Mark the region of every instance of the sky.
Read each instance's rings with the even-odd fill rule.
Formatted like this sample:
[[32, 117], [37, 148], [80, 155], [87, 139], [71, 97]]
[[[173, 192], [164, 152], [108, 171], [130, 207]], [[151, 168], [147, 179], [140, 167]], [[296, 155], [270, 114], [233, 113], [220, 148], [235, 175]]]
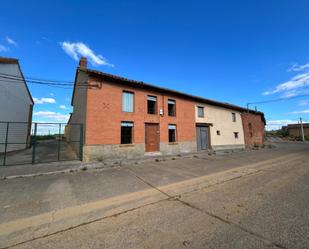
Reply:
[[[253, 104], [249, 106], [264, 112], [270, 129], [283, 124], [297, 122], [301, 116], [305, 122], [309, 120], [309, 96], [295, 96], [309, 94], [309, 1], [290, 0], [228, 1], [83, 1], [74, 1], [5, 1], [1, 3], [0, 28], [0, 56], [19, 58], [23, 73], [26, 77], [62, 81], [74, 81], [76, 66], [81, 55], [88, 58], [90, 68], [207, 98], [243, 106], [249, 103], [284, 98], [280, 101], [263, 104]], [[35, 102], [33, 121], [46, 122], [65, 122], [72, 111], [70, 104], [72, 93], [72, 87], [53, 87], [27, 83]]]

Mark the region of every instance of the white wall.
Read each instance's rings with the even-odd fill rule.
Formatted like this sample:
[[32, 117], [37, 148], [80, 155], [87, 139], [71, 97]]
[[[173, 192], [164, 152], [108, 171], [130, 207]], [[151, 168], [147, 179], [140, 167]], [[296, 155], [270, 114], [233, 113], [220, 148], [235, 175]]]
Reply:
[[[9, 133], [8, 142], [15, 143], [26, 143], [27, 141], [28, 131], [29, 113], [32, 103], [27, 91], [26, 87], [23, 81], [14, 81], [0, 77], [0, 121], [21, 122], [28, 122], [24, 124], [10, 124], [9, 129]], [[0, 63], [0, 73], [14, 75], [21, 78], [22, 77], [21, 73], [17, 64], [6, 64]], [[6, 128], [6, 124], [0, 123], [0, 143], [3, 143], [5, 140]], [[27, 144], [19, 145], [18, 144], [8, 146], [8, 151], [16, 150], [25, 148]], [[0, 145], [0, 152], [4, 152], [4, 145]]]
[[[235, 148], [244, 148], [244, 135], [241, 116], [241, 113], [233, 110], [227, 109], [220, 107], [196, 103], [196, 123], [209, 123], [213, 125], [210, 128], [210, 133], [211, 145], [214, 149]], [[198, 117], [198, 106], [204, 106], [204, 118]], [[236, 122], [233, 122], [232, 117], [232, 113], [236, 113]], [[235, 139], [234, 132], [238, 132], [238, 138]], [[220, 135], [217, 135], [217, 130], [220, 131]]]

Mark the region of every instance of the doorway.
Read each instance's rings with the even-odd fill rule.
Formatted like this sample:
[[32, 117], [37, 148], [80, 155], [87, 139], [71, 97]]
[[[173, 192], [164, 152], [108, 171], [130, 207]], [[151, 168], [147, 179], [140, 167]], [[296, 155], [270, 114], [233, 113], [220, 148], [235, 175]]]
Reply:
[[153, 124], [147, 123], [149, 124], [145, 124], [145, 141], [146, 149], [145, 147], [146, 152], [154, 152], [159, 151], [160, 134], [159, 133], [159, 125], [157, 124]]
[[209, 128], [208, 126], [204, 126], [198, 125], [196, 128], [196, 133], [197, 149], [198, 151], [203, 150], [209, 149]]

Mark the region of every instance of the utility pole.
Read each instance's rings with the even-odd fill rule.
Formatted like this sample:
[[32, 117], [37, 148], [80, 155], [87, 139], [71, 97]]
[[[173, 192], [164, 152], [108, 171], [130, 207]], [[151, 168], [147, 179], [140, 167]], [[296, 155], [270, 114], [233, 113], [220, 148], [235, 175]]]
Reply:
[[304, 132], [302, 120], [302, 118], [300, 118], [300, 125], [301, 133], [302, 141], [305, 141]]

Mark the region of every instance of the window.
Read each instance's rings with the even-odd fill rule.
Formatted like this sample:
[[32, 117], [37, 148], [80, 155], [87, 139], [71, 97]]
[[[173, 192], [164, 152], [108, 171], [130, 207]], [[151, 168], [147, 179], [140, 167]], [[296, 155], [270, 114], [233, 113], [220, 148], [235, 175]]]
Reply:
[[134, 93], [125, 91], [123, 91], [122, 100], [122, 111], [125, 112], [133, 112], [134, 110]]
[[168, 99], [168, 116], [176, 116], [176, 101], [171, 99]]
[[156, 114], [157, 112], [157, 97], [153, 96], [148, 96], [147, 101], [148, 110], [148, 114]]
[[252, 124], [250, 123], [247, 125], [249, 126], [249, 130], [252, 130]]
[[170, 143], [175, 142], [176, 142], [176, 125], [171, 125], [173, 124], [169, 125], [168, 124], [168, 129], [169, 141]]
[[238, 132], [234, 132], [234, 136], [236, 140], [239, 136], [238, 137]]
[[200, 106], [198, 106], [198, 117], [204, 117], [204, 107]]
[[232, 121], [235, 122], [236, 122], [236, 114], [234, 113], [232, 113]]
[[216, 131], [217, 135], [221, 135], [220, 130], [218, 130]]
[[133, 131], [132, 133], [133, 127], [133, 122], [121, 122], [121, 144], [132, 144], [132, 139]]
[[251, 137], [252, 139], [253, 134], [251, 131], [249, 134], [250, 139]]

